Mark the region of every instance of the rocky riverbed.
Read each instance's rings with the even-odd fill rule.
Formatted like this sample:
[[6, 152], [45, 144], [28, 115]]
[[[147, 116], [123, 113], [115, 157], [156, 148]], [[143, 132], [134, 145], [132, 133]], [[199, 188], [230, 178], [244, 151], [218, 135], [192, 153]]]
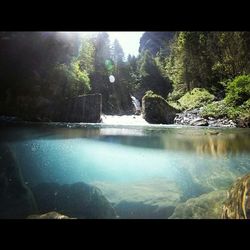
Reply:
[[224, 118], [216, 119], [212, 117], [209, 117], [206, 119], [201, 116], [202, 108], [196, 108], [198, 109], [189, 110], [185, 110], [184, 112], [176, 114], [176, 116], [174, 120], [175, 124], [182, 125], [200, 126], [219, 127], [236, 127], [236, 123], [233, 121], [227, 118]]

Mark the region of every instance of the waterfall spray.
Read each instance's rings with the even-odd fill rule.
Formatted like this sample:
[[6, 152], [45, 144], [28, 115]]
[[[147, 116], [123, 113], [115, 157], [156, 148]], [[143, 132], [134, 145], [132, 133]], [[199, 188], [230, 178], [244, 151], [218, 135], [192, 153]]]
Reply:
[[141, 110], [140, 101], [134, 97], [135, 96], [130, 95], [132, 100], [132, 102], [135, 108], [136, 112], [136, 114], [140, 114]]

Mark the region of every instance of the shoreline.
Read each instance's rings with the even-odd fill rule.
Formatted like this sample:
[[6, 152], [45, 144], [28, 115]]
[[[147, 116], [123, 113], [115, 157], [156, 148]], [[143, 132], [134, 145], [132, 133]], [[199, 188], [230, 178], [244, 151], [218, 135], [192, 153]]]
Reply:
[[[128, 115], [112, 115], [102, 114], [100, 122], [93, 123], [79, 122], [70, 122], [39, 120], [24, 120], [21, 118], [16, 116], [12, 116], [0, 115], [0, 125], [48, 125], [65, 127], [69, 128], [78, 127], [92, 126], [103, 127], [132, 127], [160, 127], [164, 128], [173, 127], [192, 127], [217, 128], [249, 128], [249, 126], [240, 126], [239, 123], [225, 117], [218, 118], [208, 117], [206, 118], [201, 116], [202, 107], [189, 110], [185, 110], [179, 113], [177, 113], [174, 119], [174, 123], [170, 124], [155, 124], [147, 122], [143, 118], [141, 114], [139, 115], [134, 114]], [[109, 120], [106, 118], [109, 117]]]

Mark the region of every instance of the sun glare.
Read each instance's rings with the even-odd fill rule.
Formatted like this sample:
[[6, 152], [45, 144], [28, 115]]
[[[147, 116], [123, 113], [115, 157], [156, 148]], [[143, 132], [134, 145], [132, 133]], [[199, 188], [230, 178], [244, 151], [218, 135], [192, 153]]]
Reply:
[[[118, 31], [120, 32], [113, 31], [109, 32], [107, 31], [111, 43], [114, 42], [115, 39], [117, 39], [122, 47], [125, 55], [125, 57], [126, 59], [129, 54], [132, 55], [137, 56], [139, 52], [140, 39], [144, 32], [137, 32], [131, 31], [133, 32], [128, 32]], [[92, 37], [97, 35], [99, 33], [104, 31], [97, 32], [95, 31], [85, 31], [83, 32], [77, 31], [75, 32], [63, 32], [61, 33], [68, 34], [77, 33], [82, 37]]]

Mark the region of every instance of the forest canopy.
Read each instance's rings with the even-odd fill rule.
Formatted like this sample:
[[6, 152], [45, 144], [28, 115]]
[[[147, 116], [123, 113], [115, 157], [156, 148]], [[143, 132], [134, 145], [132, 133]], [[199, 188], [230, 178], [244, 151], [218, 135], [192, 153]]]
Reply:
[[[179, 32], [144, 32], [140, 40], [139, 52], [138, 56], [130, 55], [125, 58], [123, 49], [118, 40], [111, 42], [108, 33], [101, 32], [89, 37], [84, 37], [72, 32], [65, 35], [65, 32], [0, 32], [0, 113], [7, 115], [16, 115], [28, 111], [24, 107], [38, 100], [45, 102], [54, 102], [59, 103], [71, 98], [84, 94], [98, 93], [102, 94], [104, 114], [117, 114], [130, 113], [132, 109], [131, 94], [141, 100], [145, 93], [150, 90], [172, 103], [177, 102], [186, 94], [197, 88], [201, 89], [201, 93], [208, 93], [213, 96], [215, 101], [230, 100], [232, 106], [240, 105], [249, 100], [250, 48], [250, 32], [199, 32], [181, 31]], [[110, 82], [110, 75], [114, 76], [115, 82]]]

